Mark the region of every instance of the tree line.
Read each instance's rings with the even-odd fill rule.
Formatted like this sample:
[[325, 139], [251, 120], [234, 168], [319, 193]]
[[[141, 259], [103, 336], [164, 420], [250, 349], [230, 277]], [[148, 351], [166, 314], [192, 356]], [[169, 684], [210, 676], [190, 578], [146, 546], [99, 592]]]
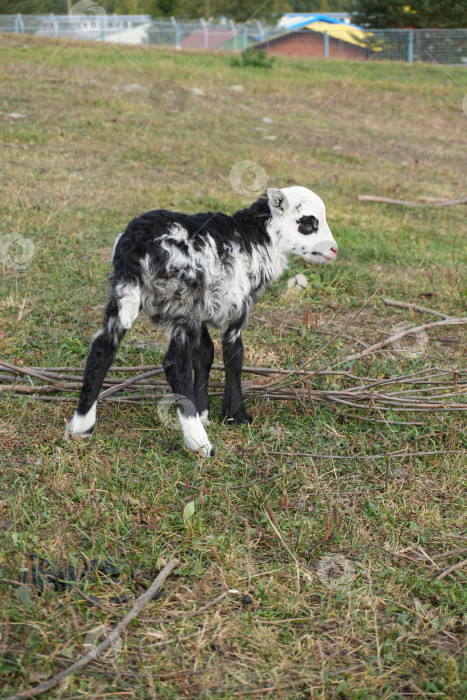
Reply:
[[[372, 28], [392, 28], [467, 27], [467, 0], [266, 0], [255, 13], [255, 3], [250, 0], [89, 0], [89, 5], [98, 4], [108, 13], [127, 14], [146, 14], [154, 17], [205, 18], [224, 16], [240, 22], [255, 19], [275, 21], [286, 12], [350, 12], [355, 23]], [[47, 14], [52, 12], [56, 14], [66, 14], [76, 0], [0, 0], [0, 14]]]

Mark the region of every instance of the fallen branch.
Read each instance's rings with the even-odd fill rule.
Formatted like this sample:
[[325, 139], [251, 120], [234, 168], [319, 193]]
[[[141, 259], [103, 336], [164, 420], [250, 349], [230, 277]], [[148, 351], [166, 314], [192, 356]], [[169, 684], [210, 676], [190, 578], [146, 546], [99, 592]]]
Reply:
[[448, 315], [438, 311], [411, 303], [409, 303], [383, 298], [383, 303], [389, 306], [392, 306], [398, 308], [403, 308], [426, 313], [439, 316], [444, 319], [451, 319], [452, 317]]
[[394, 199], [373, 195], [357, 195], [357, 201], [364, 202], [375, 202], [387, 204], [409, 206], [424, 206], [428, 205], [441, 206], [450, 206], [463, 204], [467, 204], [467, 197], [454, 200], [448, 200], [434, 201], [430, 198], [424, 197], [418, 202]]
[[85, 667], [91, 662], [102, 655], [112, 644], [120, 639], [120, 634], [124, 633], [130, 623], [153, 598], [155, 594], [170, 574], [180, 563], [178, 559], [172, 559], [161, 571], [144, 594], [139, 598], [134, 606], [97, 647], [93, 648], [90, 652], [68, 667], [47, 681], [37, 686], [10, 696], [5, 700], [22, 700], [36, 696], [46, 692], [72, 673]]
[[440, 574], [437, 576], [435, 580], [439, 580], [443, 578], [452, 572], [466, 565], [467, 563], [467, 559], [464, 560], [453, 565], [446, 569]]
[[119, 391], [123, 388], [126, 388], [136, 383], [155, 375], [160, 374], [163, 370], [158, 368], [154, 370], [150, 371], [133, 378], [128, 379], [118, 386], [107, 389], [99, 396], [99, 399], [102, 399], [110, 395]]
[[409, 328], [392, 335], [385, 339], [356, 354], [349, 355], [336, 365], [332, 367], [340, 366], [354, 360], [360, 359], [366, 356], [374, 353], [385, 347], [394, 343], [408, 335], [413, 335], [422, 331], [436, 327], [448, 325], [467, 325], [467, 317], [463, 317], [461, 318], [450, 318]]
[[467, 204], [467, 197], [463, 197], [455, 200], [446, 200], [438, 202], [435, 203], [436, 206], [447, 206], [463, 204]]
[[458, 549], [450, 550], [449, 551], [442, 553], [436, 554], [432, 556], [433, 559], [446, 558], [452, 556], [463, 554], [467, 553], [467, 548], [462, 548]]
[[[36, 371], [28, 368], [24, 368], [13, 365], [3, 360], [2, 359], [1, 364], [5, 369], [9, 369], [13, 371], [17, 374], [21, 374], [30, 377], [34, 377], [42, 380], [47, 379], [40, 371]], [[48, 383], [53, 385], [61, 389], [67, 389], [68, 387], [63, 385], [59, 382], [49, 379]]]
[[409, 206], [421, 206], [421, 203], [417, 202], [401, 200], [393, 199], [388, 198], [374, 195], [357, 195], [357, 201], [364, 202], [376, 202], [380, 203], [389, 204]]

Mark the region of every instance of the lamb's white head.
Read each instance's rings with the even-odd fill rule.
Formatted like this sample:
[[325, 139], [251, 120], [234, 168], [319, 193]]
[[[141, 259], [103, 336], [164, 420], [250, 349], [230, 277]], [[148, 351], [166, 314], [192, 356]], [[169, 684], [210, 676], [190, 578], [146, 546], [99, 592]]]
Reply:
[[299, 186], [287, 187], [289, 188], [277, 189], [271, 188], [267, 190], [267, 195], [271, 216], [268, 229], [276, 235], [279, 249], [287, 254], [296, 254], [311, 262], [326, 263], [335, 259], [338, 251], [338, 246], [326, 222], [325, 206], [321, 198], [307, 188]]

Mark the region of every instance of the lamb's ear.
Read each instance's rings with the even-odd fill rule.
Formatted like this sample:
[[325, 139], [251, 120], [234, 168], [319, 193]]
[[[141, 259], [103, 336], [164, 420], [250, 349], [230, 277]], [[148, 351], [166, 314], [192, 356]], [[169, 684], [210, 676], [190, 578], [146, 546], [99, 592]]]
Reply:
[[285, 195], [281, 190], [274, 188], [269, 188], [267, 191], [267, 196], [269, 205], [272, 212], [283, 214], [286, 212], [290, 205]]

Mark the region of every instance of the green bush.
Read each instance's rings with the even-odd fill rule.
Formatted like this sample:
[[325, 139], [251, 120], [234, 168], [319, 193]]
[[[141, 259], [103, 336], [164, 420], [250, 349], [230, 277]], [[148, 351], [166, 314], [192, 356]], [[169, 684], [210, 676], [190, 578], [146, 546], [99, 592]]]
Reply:
[[268, 57], [266, 51], [249, 49], [242, 51], [242, 55], [241, 59], [237, 57], [231, 57], [231, 65], [237, 67], [251, 67], [249, 66], [271, 69], [275, 60], [275, 57]]

